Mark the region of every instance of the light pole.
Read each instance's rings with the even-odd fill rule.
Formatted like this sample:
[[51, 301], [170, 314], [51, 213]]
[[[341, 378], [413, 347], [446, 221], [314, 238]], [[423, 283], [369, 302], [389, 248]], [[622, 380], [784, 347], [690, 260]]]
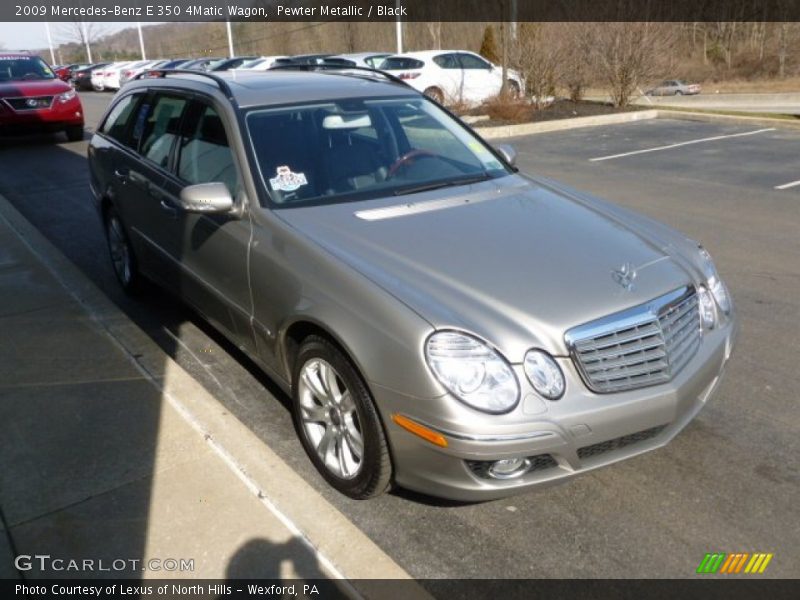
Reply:
[[398, 14], [396, 22], [396, 32], [397, 54], [403, 54], [403, 32], [402, 23], [400, 15], [400, 0], [396, 0], [397, 14]]
[[51, 35], [51, 31], [49, 25], [49, 21], [44, 23], [46, 31], [48, 43], [51, 59], [51, 64], [56, 64], [55, 58], [55, 54]]
[[87, 56], [87, 63], [93, 63], [90, 44], [86, 27], [86, 22], [82, 20], [80, 24], [83, 35]]
[[142, 30], [141, 23], [137, 21], [137, 25], [139, 41], [142, 60], [146, 60], [146, 55], [144, 43]]
[[231, 24], [230, 20], [227, 20], [226, 23], [228, 42], [229, 52], [229, 57], [232, 58], [234, 57], [234, 48], [233, 41]]

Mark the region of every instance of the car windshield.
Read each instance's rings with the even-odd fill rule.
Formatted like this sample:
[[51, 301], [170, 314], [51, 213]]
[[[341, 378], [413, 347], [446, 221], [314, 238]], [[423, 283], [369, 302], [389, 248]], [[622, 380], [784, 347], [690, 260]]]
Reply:
[[55, 75], [48, 65], [40, 58], [36, 56], [18, 55], [0, 55], [0, 82], [7, 81], [38, 80], [47, 80], [54, 79]]
[[298, 106], [251, 110], [246, 117], [247, 127], [263, 183], [275, 207], [286, 207], [336, 203], [407, 194], [502, 177], [512, 172], [489, 148], [435, 104], [422, 97], [385, 99], [352, 99]]

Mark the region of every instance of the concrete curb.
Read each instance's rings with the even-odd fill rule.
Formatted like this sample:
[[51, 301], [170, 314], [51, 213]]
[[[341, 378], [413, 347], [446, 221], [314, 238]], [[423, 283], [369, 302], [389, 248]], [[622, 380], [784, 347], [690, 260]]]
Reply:
[[[140, 371], [160, 392], [162, 396], [203, 438], [252, 493], [295, 535], [317, 552], [321, 563], [331, 572], [349, 580], [370, 579], [406, 579], [405, 588], [414, 599], [431, 597], [406, 572], [257, 437], [252, 431], [231, 414], [198, 382], [166, 354], [114, 304], [74, 265], [13, 207], [9, 201], [0, 194], [0, 214], [42, 263], [87, 312], [96, 326], [116, 343]], [[368, 581], [362, 591], [357, 581], [350, 581], [351, 595], [358, 597], [370, 589]]]
[[526, 123], [514, 125], [491, 127], [481, 127], [474, 129], [485, 139], [495, 139], [578, 128], [626, 123], [657, 118], [658, 110], [638, 110], [624, 113], [564, 119], [534, 123]]
[[667, 108], [661, 108], [656, 110], [658, 118], [680, 119], [685, 120], [721, 123], [751, 125], [765, 125], [779, 128], [800, 129], [800, 118], [794, 121], [786, 119], [779, 119], [764, 117], [752, 117], [736, 115], [726, 115], [698, 112], [692, 112], [681, 110], [671, 110]]
[[473, 129], [483, 138], [489, 140], [589, 127], [594, 127], [663, 118], [722, 123], [752, 125], [764, 125], [782, 128], [800, 129], [800, 120], [794, 121], [761, 117], [753, 117], [716, 114], [659, 108], [660, 109], [642, 110], [617, 114], [554, 120], [545, 122], [489, 127], [477, 127]]

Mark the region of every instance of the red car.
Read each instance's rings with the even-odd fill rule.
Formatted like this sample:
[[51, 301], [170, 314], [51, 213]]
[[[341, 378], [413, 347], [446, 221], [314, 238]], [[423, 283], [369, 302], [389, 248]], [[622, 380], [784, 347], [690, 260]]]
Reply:
[[64, 131], [71, 142], [83, 139], [84, 127], [84, 113], [79, 97], [70, 85], [58, 79], [50, 67], [38, 56], [22, 53], [0, 53], [0, 133], [21, 133], [47, 131]]

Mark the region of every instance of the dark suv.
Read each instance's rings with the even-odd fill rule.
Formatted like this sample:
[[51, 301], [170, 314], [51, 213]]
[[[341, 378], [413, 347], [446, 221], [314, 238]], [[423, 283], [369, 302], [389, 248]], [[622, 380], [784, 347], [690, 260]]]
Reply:
[[79, 97], [71, 86], [57, 77], [47, 63], [37, 56], [25, 53], [0, 53], [0, 133], [24, 133], [44, 131], [64, 131], [71, 142], [83, 139], [84, 125], [84, 113]]

